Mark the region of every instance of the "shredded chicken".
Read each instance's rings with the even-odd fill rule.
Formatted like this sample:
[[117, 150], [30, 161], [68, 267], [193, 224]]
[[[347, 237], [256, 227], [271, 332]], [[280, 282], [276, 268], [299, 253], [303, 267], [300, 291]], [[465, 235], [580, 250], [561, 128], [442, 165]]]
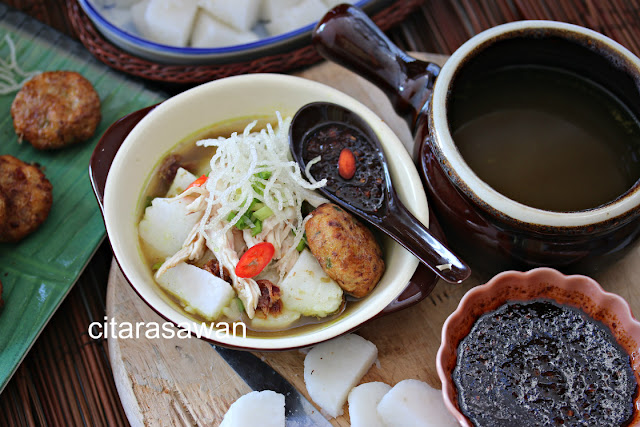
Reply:
[[226, 234], [222, 236], [215, 234], [213, 238], [209, 234], [210, 242], [214, 243], [214, 247], [208, 245], [223, 268], [227, 267], [231, 276], [233, 286], [237, 293], [245, 308], [246, 313], [249, 318], [253, 318], [255, 314], [261, 292], [255, 280], [248, 278], [244, 278], [238, 277], [235, 273], [235, 267], [239, 260], [239, 256], [234, 247], [234, 238], [232, 230], [228, 230]]

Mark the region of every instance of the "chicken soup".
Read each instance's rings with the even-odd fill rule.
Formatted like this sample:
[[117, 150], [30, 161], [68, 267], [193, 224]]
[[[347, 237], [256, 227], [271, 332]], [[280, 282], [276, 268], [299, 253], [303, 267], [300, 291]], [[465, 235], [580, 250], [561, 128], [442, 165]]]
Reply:
[[[316, 190], [325, 185], [325, 181], [309, 182], [290, 154], [288, 134], [290, 119], [276, 114], [275, 118], [243, 120], [215, 126], [180, 143], [174, 151], [168, 154], [155, 171], [144, 195], [146, 206], [142, 209], [138, 229], [142, 249], [159, 287], [195, 319], [209, 322], [242, 320], [253, 331], [280, 331], [333, 318], [344, 310], [347, 294], [363, 296], [361, 291], [355, 292], [351, 277], [356, 277], [352, 270], [360, 265], [348, 259], [352, 254], [348, 247], [356, 247], [368, 257], [375, 256], [383, 266], [381, 249], [369, 230], [336, 205], [330, 205]], [[311, 220], [318, 207], [322, 207], [323, 226]], [[327, 244], [340, 248], [327, 264]], [[312, 242], [321, 241], [328, 243], [309, 247], [306, 233], [313, 230]], [[357, 230], [358, 239], [350, 241], [353, 230]], [[367, 292], [376, 286], [369, 283]]]

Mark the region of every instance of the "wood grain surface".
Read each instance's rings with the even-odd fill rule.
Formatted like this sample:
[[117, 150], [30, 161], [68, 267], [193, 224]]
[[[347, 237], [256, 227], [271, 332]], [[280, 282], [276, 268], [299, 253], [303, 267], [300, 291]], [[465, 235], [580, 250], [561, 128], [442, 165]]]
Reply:
[[[184, 425], [217, 426], [232, 402], [250, 390], [208, 343], [195, 339], [110, 339], [109, 354], [117, 387], [129, 422], [134, 426], [179, 426]], [[408, 378], [420, 379], [440, 389], [435, 363], [442, 325], [467, 290], [481, 282], [479, 278], [473, 277], [460, 285], [452, 285], [440, 281], [430, 296], [420, 303], [401, 312], [373, 321], [356, 332], [375, 344], [379, 349], [378, 363], [369, 370], [361, 382], [382, 381], [391, 385]], [[411, 153], [412, 140], [407, 125], [394, 114], [389, 103], [381, 92], [363, 79], [333, 64], [324, 63], [303, 72], [302, 76], [328, 84], [355, 97], [378, 113], [400, 137]], [[117, 322], [164, 322], [133, 291], [114, 262], [111, 269], [107, 293], [107, 316]], [[595, 278], [608, 290], [620, 294], [630, 303], [635, 312], [640, 312], [640, 289], [635, 287], [640, 266], [640, 245], [636, 245], [626, 257]], [[256, 353], [309, 398], [303, 379], [304, 353], [297, 351], [275, 353]], [[345, 415], [330, 421], [335, 426], [349, 426], [348, 409], [345, 405]], [[447, 57], [439, 55], [419, 55], [423, 58], [442, 64]]]
[[[90, 340], [87, 335], [87, 327], [90, 322], [102, 320], [105, 314], [105, 295], [111, 255], [109, 243], [105, 241], [67, 298], [19, 368], [16, 374], [0, 396], [0, 426], [50, 425], [127, 426], [113, 382], [105, 340]], [[638, 55], [640, 51], [640, 2], [636, 0], [614, 0], [608, 1], [572, 0], [425, 0], [422, 6], [402, 23], [388, 33], [393, 41], [405, 50], [451, 53], [472, 36], [485, 29], [502, 23], [526, 19], [550, 19], [577, 24], [596, 30], [618, 41]], [[0, 0], [73, 37], [77, 37], [70, 22], [66, 0]], [[601, 282], [628, 299], [637, 313], [640, 306], [637, 293], [631, 285], [638, 283], [637, 264], [639, 260], [637, 250], [635, 255], [626, 258], [619, 268], [612, 268]], [[420, 305], [431, 307], [442, 304], [442, 287], [438, 286], [433, 296]], [[163, 86], [163, 89], [175, 94], [185, 88]], [[454, 300], [462, 294], [456, 291], [447, 294]], [[439, 325], [433, 324], [431, 328], [438, 331]], [[163, 424], [157, 417], [154, 424]], [[388, 366], [384, 369], [401, 369]], [[437, 342], [429, 344], [437, 347]]]

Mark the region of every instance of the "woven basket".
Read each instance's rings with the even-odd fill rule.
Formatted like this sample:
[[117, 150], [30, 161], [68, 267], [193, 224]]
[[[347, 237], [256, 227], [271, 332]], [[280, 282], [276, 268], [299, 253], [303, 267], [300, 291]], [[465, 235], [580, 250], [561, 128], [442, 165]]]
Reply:
[[[310, 44], [296, 50], [258, 58], [249, 61], [224, 64], [206, 65], [175, 65], [155, 63], [132, 55], [120, 49], [109, 42], [99, 33], [81, 8], [76, 0], [66, 0], [70, 21], [80, 40], [91, 53], [104, 63], [113, 68], [145, 79], [170, 83], [183, 84], [197, 84], [233, 75], [264, 72], [284, 72], [313, 64], [322, 59]], [[400, 22], [410, 13], [422, 4], [425, 0], [399, 0], [372, 16], [373, 21], [383, 30], [387, 30]]]

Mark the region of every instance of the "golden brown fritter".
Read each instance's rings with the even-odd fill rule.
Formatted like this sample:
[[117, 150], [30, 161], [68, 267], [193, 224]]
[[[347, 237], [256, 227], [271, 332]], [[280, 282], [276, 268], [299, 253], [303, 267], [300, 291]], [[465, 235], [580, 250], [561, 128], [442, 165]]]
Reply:
[[1, 155], [0, 160], [0, 212], [0, 242], [17, 242], [38, 228], [48, 215], [52, 204], [52, 186], [38, 166], [30, 165], [10, 155]]
[[15, 131], [21, 140], [26, 139], [36, 148], [41, 150], [62, 148], [68, 145], [90, 139], [101, 119], [100, 100], [91, 83], [77, 72], [67, 71], [51, 71], [41, 73], [27, 82], [17, 94], [11, 106], [11, 113]]
[[7, 197], [1, 190], [0, 192], [0, 227], [1, 229], [1, 224], [5, 224], [7, 220], [8, 216], [8, 202]]
[[347, 293], [357, 297], [362, 297], [368, 294], [377, 284], [384, 272], [385, 266], [381, 249], [370, 230], [337, 205], [328, 203], [320, 206], [311, 213], [312, 218], [307, 221], [305, 228], [309, 248], [327, 274]]

